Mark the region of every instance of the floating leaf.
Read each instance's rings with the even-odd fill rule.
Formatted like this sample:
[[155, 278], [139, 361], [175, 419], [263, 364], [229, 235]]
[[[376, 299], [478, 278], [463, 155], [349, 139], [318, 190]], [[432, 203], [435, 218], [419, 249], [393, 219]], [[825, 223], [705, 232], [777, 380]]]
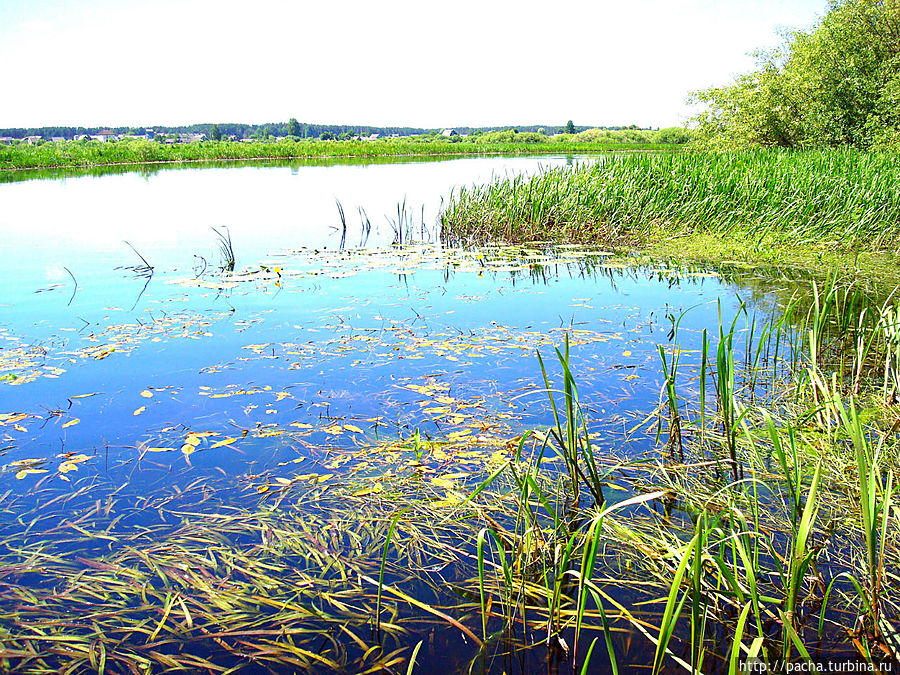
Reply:
[[14, 424], [27, 418], [29, 416], [24, 413], [8, 413], [6, 414], [0, 414], [0, 424]]
[[353, 492], [353, 496], [362, 496], [371, 494], [375, 494], [383, 492], [383, 483], [378, 482], [370, 487], [364, 488], [354, 493]]
[[74, 418], [69, 421], [63, 424], [61, 428], [65, 428], [76, 425], [80, 423], [80, 418]]
[[213, 449], [229, 445], [237, 441], [237, 438], [233, 437], [230, 437], [223, 440], [217, 442], [211, 445], [209, 449]]
[[16, 473], [16, 478], [20, 480], [31, 474], [47, 473], [47, 469], [22, 469]]
[[172, 447], [151, 447], [146, 449], [146, 452], [174, 452], [176, 449]]
[[141, 390], [140, 395], [145, 398], [151, 398], [153, 397], [153, 393], [146, 389], [142, 391]]
[[146, 406], [142, 406], [138, 408], [133, 412], [134, 417], [139, 415], [146, 410]]
[[445, 406], [435, 407], [424, 408], [423, 412], [431, 414], [444, 414], [450, 412], [450, 408]]
[[363, 429], [357, 426], [350, 424], [346, 424], [343, 428], [348, 431], [350, 431], [356, 433], [364, 433]]

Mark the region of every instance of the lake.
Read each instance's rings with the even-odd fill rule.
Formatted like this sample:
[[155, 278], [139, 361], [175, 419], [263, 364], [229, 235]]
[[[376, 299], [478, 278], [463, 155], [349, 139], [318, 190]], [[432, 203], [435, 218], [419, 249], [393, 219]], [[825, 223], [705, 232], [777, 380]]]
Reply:
[[[482, 635], [473, 533], [466, 530], [467, 494], [522, 452], [522, 434], [554, 424], [538, 352], [556, 391], [564, 385], [557, 349], [568, 341], [579, 400], [607, 484], [625, 462], [663, 458], [668, 429], [658, 408], [665, 379], [660, 349], [694, 375], [677, 388], [693, 396], [703, 331], [737, 322], [736, 352], [751, 351], [754, 322], [775, 315], [786, 284], [747, 272], [634, 261], [627, 255], [575, 245], [490, 246], [468, 250], [443, 248], [436, 225], [440, 207], [455, 187], [591, 158], [542, 157], [162, 168], [83, 175], [72, 174], [0, 184], [0, 225], [6, 254], [0, 273], [0, 518], [0, 634], [8, 637], [2, 655], [19, 670], [105, 667], [108, 672], [155, 672], [176, 667], [205, 672], [291, 672], [295, 670], [404, 672], [415, 648], [418, 672], [504, 672], [562, 667], [567, 650], [514, 648], [540, 641], [540, 630], [525, 620], [489, 650], [478, 648]], [[620, 621], [615, 640], [622, 664], [646, 664], [654, 648], [633, 625]], [[621, 587], [616, 601], [646, 600], [654, 594]], [[484, 505], [478, 516], [503, 523], [512, 517]], [[610, 504], [636, 494], [631, 486], [611, 490]], [[543, 447], [548, 468], [563, 466], [551, 445]], [[417, 520], [401, 515], [411, 508], [430, 515]]]

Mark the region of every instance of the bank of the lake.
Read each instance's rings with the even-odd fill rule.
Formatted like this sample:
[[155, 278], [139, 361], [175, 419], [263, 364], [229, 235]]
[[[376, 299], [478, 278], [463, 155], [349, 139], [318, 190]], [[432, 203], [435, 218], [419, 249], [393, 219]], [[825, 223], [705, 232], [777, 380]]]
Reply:
[[463, 142], [386, 139], [371, 141], [297, 141], [253, 142], [209, 141], [179, 144], [168, 144], [136, 139], [106, 143], [97, 141], [83, 142], [53, 142], [36, 145], [19, 144], [0, 147], [0, 172], [21, 169], [93, 166], [230, 160], [365, 157], [411, 157], [481, 155], [507, 155], [652, 151], [659, 152], [681, 149], [678, 144], [561, 141], [553, 142]]

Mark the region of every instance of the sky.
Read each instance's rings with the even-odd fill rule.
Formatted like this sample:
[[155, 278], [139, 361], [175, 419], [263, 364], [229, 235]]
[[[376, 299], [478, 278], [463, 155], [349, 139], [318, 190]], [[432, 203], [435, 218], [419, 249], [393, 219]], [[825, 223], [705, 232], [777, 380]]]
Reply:
[[276, 123], [293, 117], [310, 123], [432, 127], [563, 124], [571, 118], [577, 125], [662, 127], [683, 124], [694, 110], [685, 103], [690, 90], [723, 85], [754, 67], [753, 50], [777, 46], [785, 29], [808, 28], [825, 12], [827, 0], [602, 0], [550, 3], [462, 0], [446, 3], [401, 0], [305, 2], [285, 0], [127, 0], [0, 0], [0, 128], [61, 125], [104, 126], [178, 125], [206, 122]]

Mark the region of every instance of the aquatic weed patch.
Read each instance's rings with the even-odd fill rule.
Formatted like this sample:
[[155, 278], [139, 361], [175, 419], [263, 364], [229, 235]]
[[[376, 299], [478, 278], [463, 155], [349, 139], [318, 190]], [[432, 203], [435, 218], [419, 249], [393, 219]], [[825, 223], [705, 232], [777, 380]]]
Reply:
[[[442, 251], [436, 246], [291, 252], [243, 269], [158, 275], [144, 299], [165, 322], [154, 328], [111, 316], [88, 345], [62, 345], [77, 362], [57, 378], [35, 378], [4, 403], [0, 417], [3, 463], [0, 509], [0, 620], [6, 669], [18, 672], [101, 670], [120, 672], [207, 671], [498, 672], [552, 667], [687, 668], [726, 670], [738, 653], [777, 658], [887, 657], [896, 611], [897, 548], [891, 476], [897, 464], [893, 413], [897, 394], [896, 308], [836, 284], [826, 289], [706, 267], [630, 266], [628, 260], [589, 248], [528, 246]], [[120, 348], [100, 360], [78, 350], [113, 344]], [[752, 299], [730, 301], [728, 293], [746, 287]], [[104, 371], [103, 387], [89, 378]]]
[[748, 239], [806, 245], [825, 244], [838, 248], [896, 250], [898, 240], [896, 186], [900, 181], [893, 155], [844, 150], [796, 152], [768, 150], [724, 153], [647, 154], [605, 157], [598, 161], [549, 170], [537, 176], [499, 179], [487, 185], [458, 190], [442, 215], [442, 237], [451, 242], [556, 240], [561, 241], [601, 242], [636, 241], [657, 228], [673, 236], [681, 232], [712, 233], [726, 240], [733, 231]]

